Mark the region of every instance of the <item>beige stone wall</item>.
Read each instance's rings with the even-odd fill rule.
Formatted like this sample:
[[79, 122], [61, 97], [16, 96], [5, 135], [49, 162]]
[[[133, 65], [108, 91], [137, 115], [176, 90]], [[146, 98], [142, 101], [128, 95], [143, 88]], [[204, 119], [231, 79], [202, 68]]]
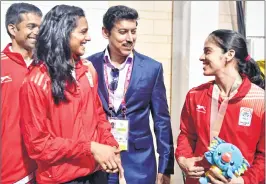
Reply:
[[128, 6], [137, 10], [139, 14], [138, 27], [138, 36], [136, 44], [136, 50], [143, 54], [144, 54], [155, 59], [163, 64], [165, 85], [166, 85], [167, 99], [170, 108], [171, 92], [170, 94], [171, 80], [171, 64], [172, 52], [171, 54], [172, 44], [172, 1], [109, 1], [109, 6], [119, 5], [123, 5]]
[[237, 19], [236, 6], [236, 2], [234, 1], [220, 1], [219, 4], [219, 29], [231, 29], [237, 31]]

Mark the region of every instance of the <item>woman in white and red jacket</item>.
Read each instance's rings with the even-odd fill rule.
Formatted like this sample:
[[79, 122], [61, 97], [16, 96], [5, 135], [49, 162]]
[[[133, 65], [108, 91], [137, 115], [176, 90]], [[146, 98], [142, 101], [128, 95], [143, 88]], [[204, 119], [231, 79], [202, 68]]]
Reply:
[[55, 7], [47, 13], [41, 26], [36, 45], [36, 58], [34, 61], [34, 65], [25, 79], [20, 92], [20, 105], [22, 113], [21, 122], [21, 127], [24, 140], [29, 156], [37, 162], [38, 168], [36, 172], [36, 177], [37, 183], [53, 184], [58, 183], [101, 183], [105, 182], [102, 177], [96, 176], [101, 181], [95, 182], [95, 172], [101, 168], [110, 172], [117, 172], [118, 168], [122, 171], [119, 153], [117, 149], [118, 145], [111, 133], [111, 125], [107, 120], [97, 93], [97, 88], [98, 82], [97, 75], [92, 65], [88, 61], [85, 65], [79, 57], [85, 53], [84, 44], [91, 39], [88, 35], [88, 24], [82, 9], [74, 6], [60, 5]]
[[253, 184], [264, 183], [265, 178], [264, 174], [265, 164], [265, 128], [264, 89], [264, 82], [260, 75], [260, 71], [254, 60], [248, 55], [247, 46], [244, 38], [237, 32], [230, 30], [216, 30], [209, 35], [204, 44], [204, 52], [200, 58], [203, 63], [203, 74], [207, 76], [215, 76], [215, 80], [191, 89], [188, 93], [182, 111], [180, 121], [180, 127], [181, 131], [177, 140], [177, 146], [175, 156], [180, 167], [186, 175], [186, 184], [194, 184], [198, 183], [199, 177], [203, 175], [205, 171], [209, 169], [210, 165], [203, 157], [208, 148], [210, 141], [214, 136], [218, 136], [224, 140], [237, 146], [241, 151], [251, 166], [242, 176], [233, 179], [229, 181], [221, 175], [210, 169], [212, 174], [209, 176], [211, 183], [216, 184], [228, 183], [233, 184]]

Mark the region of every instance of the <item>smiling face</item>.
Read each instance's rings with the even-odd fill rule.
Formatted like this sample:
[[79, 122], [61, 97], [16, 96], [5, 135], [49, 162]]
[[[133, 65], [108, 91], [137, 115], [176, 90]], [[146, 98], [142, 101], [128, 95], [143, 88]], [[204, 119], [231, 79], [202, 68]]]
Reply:
[[203, 62], [203, 74], [206, 76], [214, 76], [219, 74], [220, 73], [224, 72], [225, 67], [226, 63], [226, 56], [225, 58], [226, 53], [224, 54], [222, 49], [216, 45], [212, 38], [212, 37], [209, 36], [206, 40], [204, 44], [204, 52], [201, 56], [199, 60]]
[[71, 32], [70, 37], [70, 47], [71, 53], [78, 56], [82, 56], [85, 52], [85, 44], [92, 39], [90, 37], [88, 34], [88, 25], [87, 21], [85, 17], [81, 17], [77, 19], [77, 25], [75, 29]]
[[32, 50], [35, 46], [36, 42], [36, 38], [39, 32], [39, 30], [41, 22], [41, 18], [39, 15], [32, 13], [25, 13], [20, 15], [22, 21], [19, 23], [15, 25], [12, 24], [8, 25], [8, 27], [9, 31], [12, 36], [12, 37], [17, 44], [18, 45], [22, 48], [26, 50]]
[[137, 21], [135, 20], [129, 20], [123, 19], [116, 21], [116, 22], [110, 32], [105, 28], [103, 28], [103, 36], [109, 40], [109, 50], [110, 48], [112, 54], [114, 54], [118, 56], [126, 57], [131, 53], [134, 48], [137, 37], [136, 33], [137, 29]]

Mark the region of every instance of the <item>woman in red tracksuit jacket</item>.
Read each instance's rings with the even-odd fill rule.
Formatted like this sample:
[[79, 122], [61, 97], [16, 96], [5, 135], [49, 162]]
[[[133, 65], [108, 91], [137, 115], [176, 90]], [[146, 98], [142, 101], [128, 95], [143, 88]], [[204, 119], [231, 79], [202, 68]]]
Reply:
[[[211, 169], [210, 181], [214, 184], [228, 183], [233, 184], [253, 184], [264, 183], [265, 178], [264, 174], [265, 164], [265, 120], [264, 97], [264, 82], [260, 76], [260, 71], [254, 60], [249, 56], [245, 39], [237, 32], [230, 30], [216, 30], [209, 35], [204, 44], [204, 52], [200, 59], [203, 63], [203, 73], [207, 76], [215, 76], [215, 80], [191, 89], [188, 93], [181, 113], [180, 126], [181, 131], [177, 140], [177, 146], [175, 155], [178, 164], [186, 176], [186, 184], [197, 184], [199, 179], [210, 166], [203, 156], [208, 149], [212, 136], [217, 136], [228, 142], [232, 143], [238, 147], [251, 166], [242, 176], [228, 180], [224, 177]], [[220, 124], [220, 128], [217, 124]]]
[[79, 56], [84, 55], [85, 49], [84, 44], [91, 39], [88, 35], [88, 25], [83, 10], [77, 7], [64, 5], [56, 6], [47, 13], [41, 26], [36, 45], [36, 58], [34, 61], [34, 66], [26, 77], [22, 86], [20, 93], [20, 107], [22, 111], [21, 127], [24, 140], [29, 156], [37, 162], [38, 168], [36, 172], [36, 177], [37, 183], [51, 184], [62, 183], [81, 184], [79, 183], [94, 184], [96, 183], [103, 184], [108, 181], [98, 176], [96, 171], [101, 167], [110, 172], [118, 172], [118, 166], [121, 172], [122, 170], [119, 154], [117, 149], [118, 145], [111, 133], [111, 125], [106, 119], [97, 91], [97, 75], [92, 65], [88, 62], [84, 65]]

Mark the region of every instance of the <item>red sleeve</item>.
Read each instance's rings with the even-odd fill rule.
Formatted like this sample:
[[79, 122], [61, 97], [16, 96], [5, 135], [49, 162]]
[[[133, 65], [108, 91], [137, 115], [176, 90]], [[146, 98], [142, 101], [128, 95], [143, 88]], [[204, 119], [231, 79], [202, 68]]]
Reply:
[[260, 137], [257, 147], [254, 160], [250, 168], [246, 171], [242, 177], [243, 177], [244, 181], [245, 184], [253, 184], [264, 183], [265, 177], [265, 112], [263, 115], [262, 121], [262, 125]]
[[193, 154], [197, 138], [197, 136], [194, 124], [189, 107], [190, 97], [189, 92], [186, 97], [186, 101], [185, 102], [181, 113], [180, 124], [180, 129], [181, 131], [177, 139], [177, 146], [175, 154], [176, 160], [180, 157], [182, 156], [186, 158], [194, 157], [193, 156]]
[[21, 129], [24, 140], [28, 153], [31, 158], [36, 160], [45, 161], [50, 164], [58, 161], [62, 159], [74, 159], [86, 155], [91, 155], [90, 149], [91, 143], [77, 140], [75, 141], [51, 135], [47, 129], [46, 124], [51, 123], [47, 115], [48, 103], [53, 100], [48, 98], [48, 97], [51, 92], [44, 91], [41, 87], [34, 83], [34, 81], [26, 81], [22, 86], [20, 93], [20, 106], [22, 115], [21, 118]]
[[119, 147], [119, 145], [113, 136], [111, 132], [111, 125], [108, 121], [106, 115], [106, 114], [103, 109], [102, 103], [98, 94], [98, 77], [95, 69], [91, 63], [92, 62], [90, 62], [86, 64], [89, 68], [89, 69], [93, 76], [95, 86], [94, 87], [94, 93], [96, 104], [98, 116], [98, 125], [97, 129], [100, 137], [100, 141], [99, 143], [103, 144], [107, 144], [107, 145]]
[[96, 103], [98, 104], [97, 107], [98, 107], [97, 110], [99, 119], [98, 126], [98, 130], [100, 137], [100, 143], [105, 144], [112, 146], [120, 147], [119, 146], [117, 142], [111, 133], [111, 125], [106, 118], [106, 115], [104, 111], [99, 97], [97, 93], [96, 97], [97, 95]]

